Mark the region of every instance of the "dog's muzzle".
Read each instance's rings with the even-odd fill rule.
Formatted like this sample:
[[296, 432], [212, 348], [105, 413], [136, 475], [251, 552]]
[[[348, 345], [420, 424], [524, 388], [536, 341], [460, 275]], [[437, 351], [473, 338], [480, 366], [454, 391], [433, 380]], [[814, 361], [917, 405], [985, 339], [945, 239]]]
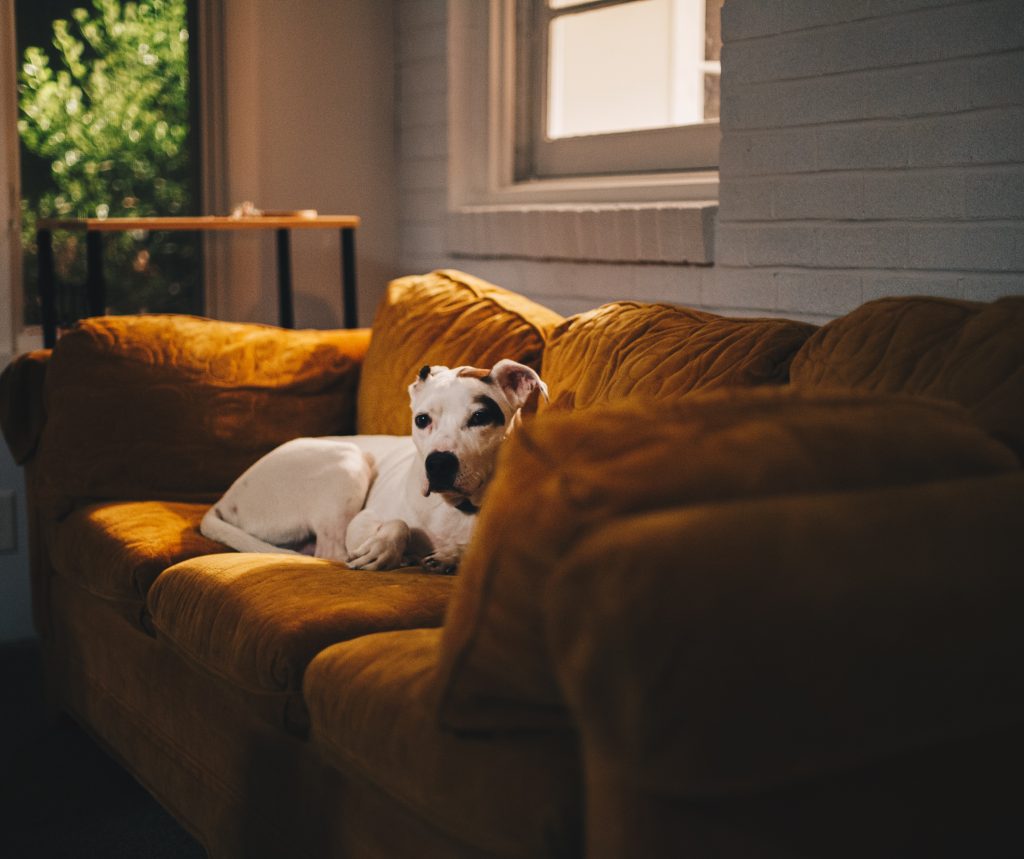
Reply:
[[425, 460], [425, 468], [428, 482], [429, 490], [435, 492], [443, 492], [452, 490], [459, 470], [459, 461], [456, 455], [450, 452], [443, 451], [430, 453]]

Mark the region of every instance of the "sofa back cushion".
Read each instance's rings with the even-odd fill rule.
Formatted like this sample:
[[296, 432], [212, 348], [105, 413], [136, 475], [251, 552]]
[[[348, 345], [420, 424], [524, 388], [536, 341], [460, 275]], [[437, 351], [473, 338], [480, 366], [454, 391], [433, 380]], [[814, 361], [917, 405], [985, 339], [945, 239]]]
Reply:
[[736, 319], [671, 305], [620, 301], [571, 317], [554, 331], [544, 355], [542, 375], [549, 387], [553, 409], [581, 409], [632, 396], [667, 401], [685, 394], [732, 386], [748, 387], [783, 384], [788, 380], [790, 360], [815, 329], [814, 325], [782, 319]]
[[407, 389], [422, 366], [439, 364], [450, 366], [472, 365], [489, 368], [503, 358], [511, 358], [539, 370], [548, 333], [563, 320], [560, 315], [519, 295], [456, 270], [443, 270], [420, 276], [403, 277], [390, 283], [373, 324], [373, 338], [363, 367], [358, 400], [358, 433], [409, 435], [412, 426]]
[[40, 501], [55, 515], [61, 515], [78, 502], [154, 498], [184, 501], [214, 499], [249, 465], [274, 447], [296, 436], [352, 433], [354, 429], [354, 409], [360, 362], [369, 342], [369, 331], [288, 331], [267, 326], [229, 323], [172, 314], [94, 318], [82, 321], [59, 340], [46, 369], [44, 395], [46, 421], [35, 453]]
[[[661, 404], [655, 413], [642, 402], [621, 403], [584, 413], [546, 413], [523, 425], [506, 444], [471, 544], [463, 559], [443, 632], [439, 674], [442, 722], [457, 730], [533, 729], [564, 725], [561, 695], [548, 654], [545, 633], [545, 595], [563, 560], [590, 532], [626, 516], [673, 508], [691, 508], [696, 512], [752, 499], [871, 489], [1019, 470], [1018, 456], [974, 424], [958, 406], [901, 396], [801, 392], [788, 387], [756, 390], [732, 389]], [[759, 546], [750, 545], [749, 562], [756, 565]], [[648, 561], [637, 555], [638, 569]]]
[[791, 363], [791, 381], [804, 389], [842, 387], [875, 392], [917, 394], [955, 402], [966, 408], [980, 424], [1024, 456], [1024, 297], [1008, 297], [989, 304], [929, 297], [885, 298], [867, 303], [847, 315], [825, 325], [810, 338]]

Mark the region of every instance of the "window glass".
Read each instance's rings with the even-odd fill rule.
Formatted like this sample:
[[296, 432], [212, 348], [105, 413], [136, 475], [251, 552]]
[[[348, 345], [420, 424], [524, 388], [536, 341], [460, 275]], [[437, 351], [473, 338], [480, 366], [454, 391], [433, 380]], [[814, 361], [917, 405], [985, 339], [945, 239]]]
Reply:
[[556, 14], [548, 23], [546, 135], [548, 139], [695, 124], [718, 118], [720, 34], [719, 19], [721, 0], [639, 0], [572, 11], [571, 7], [585, 5], [564, 0], [549, 0], [550, 9], [571, 9], [564, 14]]
[[672, 48], [669, 27], [670, 0], [642, 0], [558, 17], [550, 22], [547, 133], [550, 138], [668, 126], [674, 123], [674, 102], [671, 84]]

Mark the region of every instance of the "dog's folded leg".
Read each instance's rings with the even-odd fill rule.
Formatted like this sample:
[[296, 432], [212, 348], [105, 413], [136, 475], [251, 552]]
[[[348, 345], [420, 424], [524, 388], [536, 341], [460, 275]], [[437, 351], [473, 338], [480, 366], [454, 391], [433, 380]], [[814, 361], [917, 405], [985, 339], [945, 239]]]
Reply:
[[314, 531], [316, 538], [314, 557], [338, 561], [347, 562], [350, 554], [347, 547], [347, 536], [351, 523], [359, 513], [365, 496], [365, 492], [360, 495], [348, 498], [341, 507], [331, 515], [323, 517], [314, 523]]
[[349, 526], [346, 538], [348, 549], [348, 566], [353, 569], [379, 570], [396, 568], [401, 566], [409, 542], [410, 532], [406, 523], [398, 519], [382, 522], [370, 511], [363, 511], [353, 519]]

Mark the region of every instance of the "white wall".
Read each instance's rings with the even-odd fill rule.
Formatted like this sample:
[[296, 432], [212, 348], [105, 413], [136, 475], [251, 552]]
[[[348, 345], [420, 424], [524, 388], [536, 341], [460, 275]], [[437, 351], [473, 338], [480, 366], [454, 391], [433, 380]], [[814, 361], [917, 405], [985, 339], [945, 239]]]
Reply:
[[446, 253], [443, 226], [447, 198], [446, 45], [445, 0], [398, 0], [400, 263], [406, 273], [451, 264], [527, 294], [566, 314], [622, 297], [670, 301], [734, 315], [771, 314], [823, 322], [879, 295], [922, 293], [988, 300], [1004, 294], [1024, 292], [1024, 32], [1021, 0], [964, 3], [953, 0], [726, 0], [723, 25], [721, 192], [713, 267], [617, 264], [453, 257]]
[[1019, 1], [869, 0], [823, 3], [806, 0], [727, 0], [723, 17], [723, 51], [721, 189], [716, 248], [720, 300], [730, 306], [789, 314], [838, 315], [879, 296], [921, 293], [984, 300], [1024, 291], [1024, 6]]
[[[367, 325], [388, 281], [397, 274], [397, 203], [395, 181], [394, 31], [393, 3], [372, 0], [225, 0], [223, 15], [225, 39], [224, 121], [226, 130], [225, 179], [219, 204], [224, 209], [248, 199], [266, 209], [314, 208], [324, 214], [357, 214], [363, 219], [356, 236], [360, 321]], [[227, 288], [216, 296], [211, 312], [219, 318], [277, 323], [275, 244], [272, 232], [216, 237], [231, 244], [226, 265]], [[292, 232], [293, 291], [297, 327], [329, 328], [342, 326], [338, 232], [333, 230]]]
[[452, 263], [443, 248], [443, 225], [447, 208], [448, 140], [447, 115], [447, 13], [445, 0], [396, 0], [396, 68], [399, 223], [399, 267], [405, 273], [421, 272]]

